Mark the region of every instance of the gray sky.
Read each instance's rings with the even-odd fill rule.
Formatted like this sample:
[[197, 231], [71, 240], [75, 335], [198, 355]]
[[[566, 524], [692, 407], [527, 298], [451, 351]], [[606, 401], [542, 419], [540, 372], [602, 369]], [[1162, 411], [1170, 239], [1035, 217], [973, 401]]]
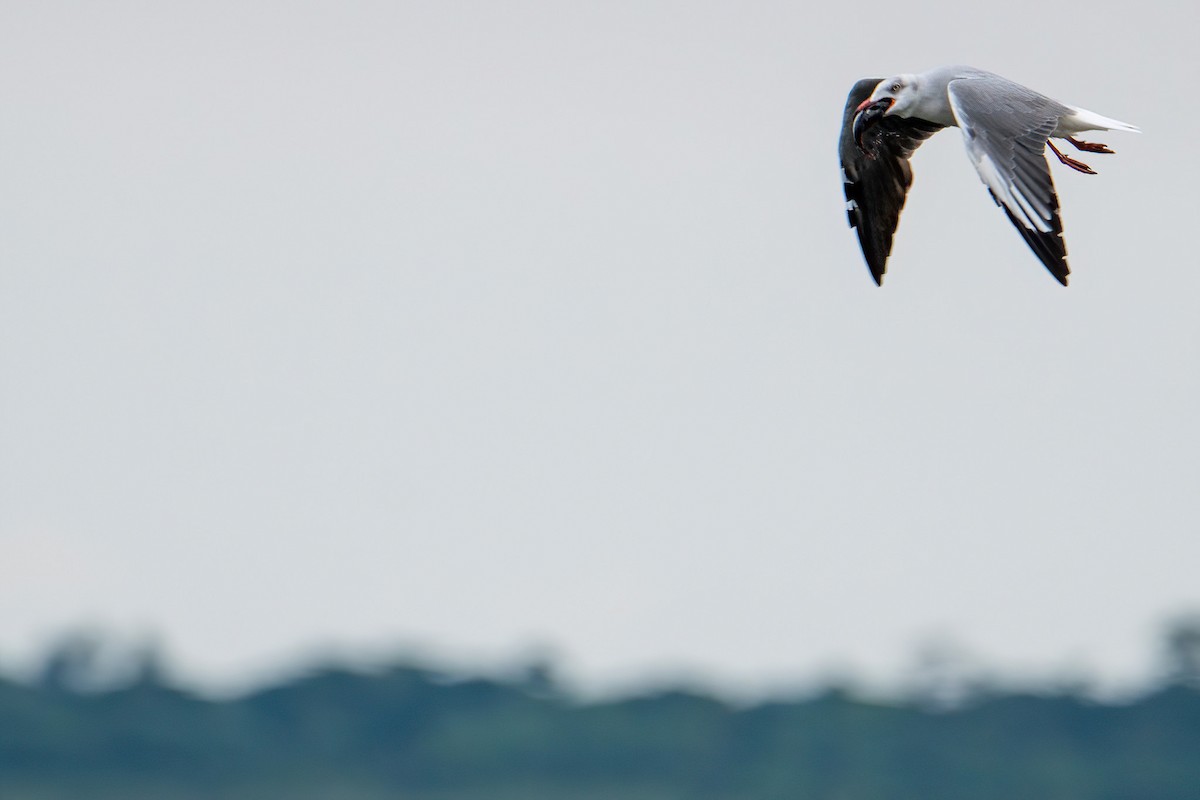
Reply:
[[[402, 641], [485, 661], [549, 643], [580, 679], [601, 683], [684, 669], [745, 687], [849, 665], [871, 676], [896, 674], [922, 639], [953, 636], [998, 668], [1047, 672], [1084, 664], [1114, 681], [1142, 674], [1163, 616], [1200, 602], [1197, 262], [1195, 12], [1178, 4], [1013, 2], [971, 41], [962, 3], [530, 2], [9, 3], [0, 36], [0, 658], [14, 663], [65, 626], [87, 622], [131, 635], [157, 631], [185, 674], [207, 681], [231, 681], [315, 647], [384, 648]], [[1140, 125], [1147, 133], [1100, 135], [1119, 155], [1093, 157], [1097, 178], [1055, 166], [1073, 272], [1070, 289], [1059, 288], [992, 204], [952, 130], [924, 145], [884, 289], [875, 289], [845, 221], [835, 149], [842, 102], [855, 79], [958, 62], [994, 70], [1067, 102]]]

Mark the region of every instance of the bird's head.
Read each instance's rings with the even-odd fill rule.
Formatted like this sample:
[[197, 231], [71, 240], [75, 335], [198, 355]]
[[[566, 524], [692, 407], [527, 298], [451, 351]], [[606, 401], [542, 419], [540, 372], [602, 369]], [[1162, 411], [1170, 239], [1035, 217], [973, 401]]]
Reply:
[[860, 149], [864, 149], [862, 142], [865, 132], [880, 121], [885, 116], [906, 116], [917, 102], [916, 79], [914, 75], [902, 74], [881, 81], [869, 97], [858, 106], [853, 124], [854, 140]]

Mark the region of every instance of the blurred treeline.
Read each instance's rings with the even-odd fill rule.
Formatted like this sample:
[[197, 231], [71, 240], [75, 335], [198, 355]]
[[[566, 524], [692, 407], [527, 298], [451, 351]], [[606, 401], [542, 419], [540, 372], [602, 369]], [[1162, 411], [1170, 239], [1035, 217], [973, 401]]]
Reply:
[[4, 800], [237, 798], [241, 799], [562, 800], [1011, 800], [1016, 797], [1067, 800], [1180, 800], [1200, 797], [1200, 620], [1191, 619], [1169, 630], [1163, 681], [1134, 700], [1106, 704], [1070, 690], [1019, 692], [976, 687], [949, 700], [935, 687], [907, 699], [880, 703], [834, 688], [800, 699], [738, 706], [697, 692], [664, 691], [621, 700], [584, 703], [558, 687], [547, 668], [534, 668], [518, 679], [461, 679], [409, 664], [367, 671], [331, 667], [232, 699], [208, 699], [169, 685], [151, 657], [119, 686], [89, 686], [93, 652], [87, 641], [71, 640], [50, 654], [36, 680], [0, 679], [0, 797]]

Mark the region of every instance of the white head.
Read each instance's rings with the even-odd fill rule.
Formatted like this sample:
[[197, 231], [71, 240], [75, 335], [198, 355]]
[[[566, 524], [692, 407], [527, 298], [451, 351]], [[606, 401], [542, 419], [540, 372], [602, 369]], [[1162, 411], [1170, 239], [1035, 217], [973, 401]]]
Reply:
[[860, 149], [863, 149], [863, 137], [867, 130], [876, 124], [885, 116], [895, 116], [906, 117], [911, 115], [918, 103], [918, 85], [917, 76], [910, 74], [902, 74], [880, 81], [870, 96], [857, 107], [853, 123], [853, 136]]
[[892, 115], [904, 117], [910, 116], [918, 101], [918, 77], [913, 74], [901, 74], [885, 79], [879, 83], [868, 100], [867, 105], [883, 101], [891, 101], [887, 108], [883, 111], [883, 115]]

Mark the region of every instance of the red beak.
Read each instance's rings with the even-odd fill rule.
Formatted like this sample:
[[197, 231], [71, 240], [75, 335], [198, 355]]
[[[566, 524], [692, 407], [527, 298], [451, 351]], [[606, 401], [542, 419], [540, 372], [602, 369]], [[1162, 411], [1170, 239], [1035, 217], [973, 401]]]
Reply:
[[853, 134], [854, 140], [860, 150], [866, 151], [863, 142], [863, 137], [867, 130], [879, 121], [895, 102], [894, 98], [884, 98], [873, 101], [869, 99], [858, 106], [853, 122]]

